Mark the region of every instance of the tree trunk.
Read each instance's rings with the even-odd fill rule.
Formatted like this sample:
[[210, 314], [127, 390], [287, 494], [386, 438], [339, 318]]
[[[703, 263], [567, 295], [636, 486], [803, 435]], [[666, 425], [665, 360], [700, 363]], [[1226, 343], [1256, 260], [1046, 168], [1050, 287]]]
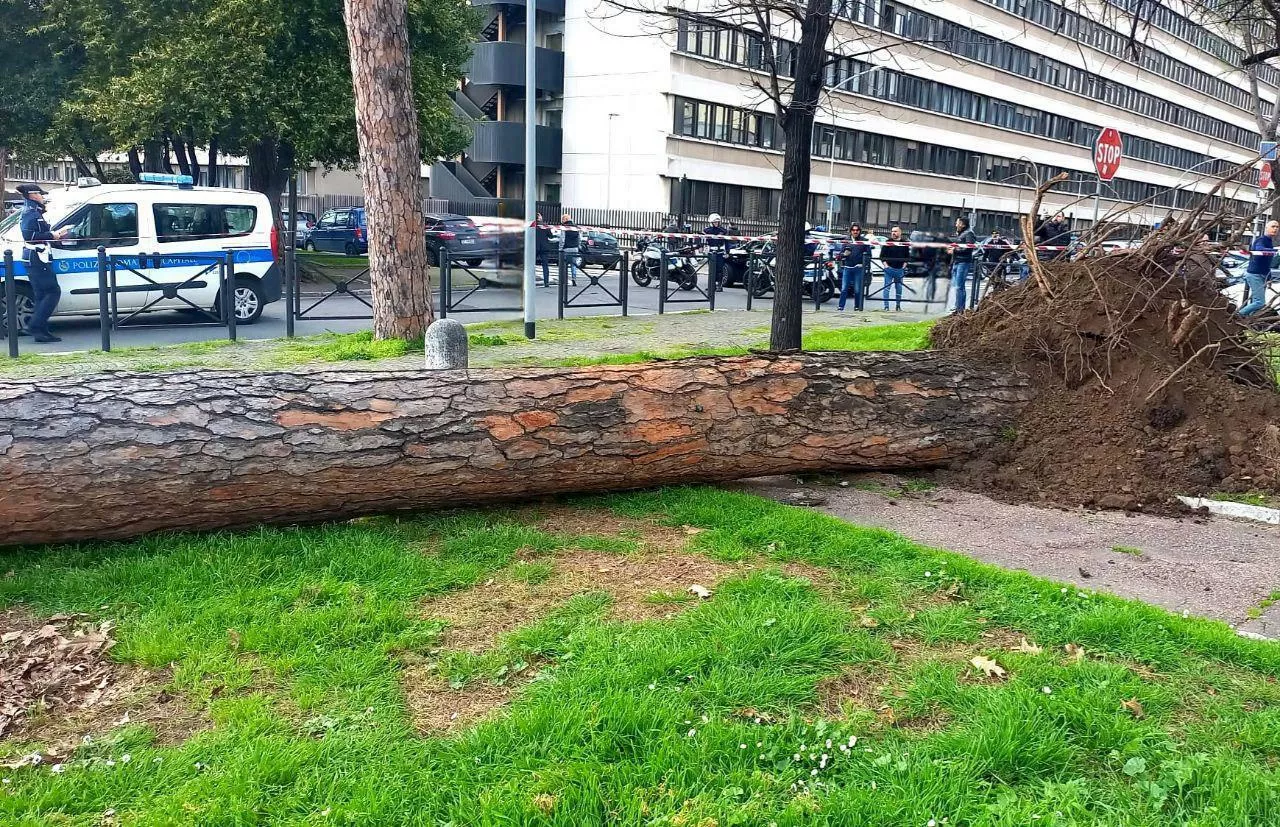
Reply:
[[171, 175], [175, 173], [172, 161], [172, 146], [171, 139], [167, 135], [162, 139], [161, 146], [161, 165], [164, 172]]
[[188, 156], [188, 167], [196, 185], [202, 185], [201, 176], [201, 168], [194, 139], [186, 142], [186, 149]]
[[808, 0], [797, 54], [795, 78], [790, 99], [781, 118], [785, 137], [784, 162], [780, 201], [777, 267], [771, 325], [770, 351], [783, 352], [800, 349], [802, 340], [802, 319], [805, 222], [809, 197], [813, 123], [822, 86], [826, 44], [831, 25], [831, 0]]
[[962, 363], [936, 352], [752, 356], [589, 368], [456, 371], [248, 373], [210, 371], [0, 381], [0, 545], [119, 538], [165, 529], [209, 529], [265, 523], [316, 522], [391, 511], [511, 500], [570, 492], [618, 490], [786, 473], [937, 466], [970, 456], [999, 437], [1030, 397], [1026, 380], [999, 370]]
[[[192, 172], [187, 151], [187, 146], [184, 140], [179, 136], [175, 136], [171, 138], [172, 147], [178, 165], [179, 173], [192, 177]], [[199, 183], [193, 176], [193, 183]]]
[[208, 150], [208, 186], [213, 187], [219, 186], [219, 168], [217, 163], [219, 148], [219, 137], [215, 134], [210, 138]]
[[274, 139], [263, 139], [251, 145], [248, 154], [249, 176], [249, 188], [262, 193], [269, 199], [275, 220], [280, 222], [282, 214], [282, 194], [295, 161], [295, 152], [291, 143]]
[[106, 182], [106, 172], [102, 165], [101, 158], [96, 154], [91, 156], [92, 164], [93, 162], [94, 175], [99, 181]]
[[136, 146], [130, 146], [127, 151], [128, 163], [130, 171], [136, 182], [143, 171], [143, 166]]
[[162, 172], [161, 161], [161, 157], [163, 153], [163, 143], [159, 140], [150, 140], [143, 143], [142, 164], [142, 171], [150, 173], [158, 173]]
[[75, 153], [70, 153], [70, 156], [76, 168], [77, 175], [86, 177], [91, 175], [90, 170], [84, 158]]
[[408, 40], [406, 0], [345, 0], [344, 6], [353, 79], [357, 133], [369, 239], [370, 271], [375, 337], [411, 339], [422, 335], [433, 318], [423, 222], [418, 123], [413, 93]]

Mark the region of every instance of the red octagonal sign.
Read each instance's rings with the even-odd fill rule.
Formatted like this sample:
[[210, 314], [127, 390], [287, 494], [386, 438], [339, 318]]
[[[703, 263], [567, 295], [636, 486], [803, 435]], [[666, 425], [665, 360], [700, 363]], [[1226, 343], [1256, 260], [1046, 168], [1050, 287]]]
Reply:
[[1267, 189], [1271, 186], [1273, 174], [1272, 166], [1270, 162], [1263, 162], [1259, 176], [1259, 189]]
[[1122, 158], [1123, 146], [1121, 135], [1116, 129], [1107, 127], [1100, 134], [1094, 147], [1094, 161], [1097, 174], [1102, 181], [1110, 181], [1118, 172]]

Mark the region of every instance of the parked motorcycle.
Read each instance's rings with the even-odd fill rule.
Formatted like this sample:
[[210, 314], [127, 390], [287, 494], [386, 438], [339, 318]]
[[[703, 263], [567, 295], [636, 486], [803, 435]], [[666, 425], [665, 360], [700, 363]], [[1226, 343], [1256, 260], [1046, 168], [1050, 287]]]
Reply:
[[[631, 266], [631, 275], [634, 282], [640, 287], [648, 287], [658, 278], [662, 270], [662, 260], [664, 247], [660, 239], [642, 235], [636, 242], [636, 257]], [[690, 258], [696, 250], [691, 245], [666, 254], [667, 266], [666, 279], [683, 290], [693, 290], [697, 283], [697, 272]]]
[[824, 304], [838, 294], [840, 287], [840, 279], [837, 269], [837, 262], [819, 253], [806, 265], [803, 277], [805, 300], [813, 300], [815, 284], [817, 280], [818, 304]]

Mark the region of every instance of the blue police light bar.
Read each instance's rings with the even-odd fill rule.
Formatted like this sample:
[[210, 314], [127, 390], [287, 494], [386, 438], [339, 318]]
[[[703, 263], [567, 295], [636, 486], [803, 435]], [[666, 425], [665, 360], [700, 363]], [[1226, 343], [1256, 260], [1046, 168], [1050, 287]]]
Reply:
[[193, 179], [190, 175], [155, 173], [140, 173], [139, 178], [140, 182], [151, 184], [173, 185], [182, 188], [191, 188], [193, 185]]

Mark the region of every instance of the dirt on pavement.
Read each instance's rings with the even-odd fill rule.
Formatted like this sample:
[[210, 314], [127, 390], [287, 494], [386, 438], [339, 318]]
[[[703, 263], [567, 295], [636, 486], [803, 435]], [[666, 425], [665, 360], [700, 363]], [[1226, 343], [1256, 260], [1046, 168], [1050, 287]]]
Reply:
[[1280, 639], [1280, 614], [1249, 619], [1280, 587], [1280, 526], [1195, 516], [1171, 517], [1113, 511], [1068, 510], [998, 501], [975, 493], [946, 487], [908, 493], [891, 474], [842, 477], [848, 488], [835, 483], [801, 484], [793, 477], [769, 477], [740, 483], [744, 490], [785, 502], [796, 502], [795, 492], [806, 492], [817, 509], [858, 525], [884, 528], [931, 547], [950, 550], [995, 565], [1155, 604], [1176, 612], [1223, 620], [1239, 628]]

